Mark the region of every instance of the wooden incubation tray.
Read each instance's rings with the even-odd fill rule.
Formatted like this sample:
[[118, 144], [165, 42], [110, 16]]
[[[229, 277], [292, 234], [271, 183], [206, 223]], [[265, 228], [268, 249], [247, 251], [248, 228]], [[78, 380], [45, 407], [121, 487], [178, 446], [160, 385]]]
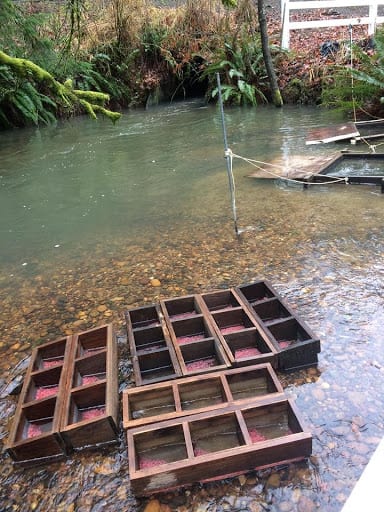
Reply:
[[191, 375], [204, 373], [213, 371], [224, 370], [231, 365], [226, 352], [211, 323], [203, 306], [199, 296], [195, 295], [191, 295], [162, 301], [160, 302], [169, 335], [174, 347], [180, 366], [183, 375]]
[[33, 349], [30, 363], [27, 370], [7, 445], [7, 452], [15, 462], [27, 465], [32, 462], [50, 462], [64, 457], [66, 449], [60, 434], [62, 406], [65, 393], [66, 380], [72, 349], [72, 337], [68, 336], [39, 346]]
[[245, 471], [308, 457], [312, 449], [312, 435], [305, 431], [294, 404], [291, 400], [282, 397], [267, 402], [232, 403], [223, 409], [212, 410], [127, 430], [130, 483], [134, 494], [142, 496], [214, 478], [222, 478]]
[[117, 423], [118, 411], [117, 350], [111, 324], [85, 331], [74, 336], [73, 345], [73, 357], [70, 364], [66, 395], [63, 407], [61, 434], [68, 446], [73, 449], [83, 448], [92, 445], [116, 442], [118, 432]]
[[283, 389], [277, 377], [270, 364], [264, 364], [222, 371], [199, 376], [187, 377], [176, 380], [123, 391], [123, 427], [126, 429], [206, 411], [223, 408], [234, 402], [238, 403], [247, 402], [251, 400], [263, 400], [283, 394]]
[[206, 315], [225, 349], [232, 366], [244, 366], [248, 365], [269, 362], [274, 366], [277, 364], [276, 349], [256, 320], [235, 290], [227, 290], [210, 292], [200, 295], [206, 310]]
[[25, 465], [48, 462], [65, 456], [71, 450], [109, 442], [117, 440], [118, 389], [117, 382], [117, 352], [111, 324], [100, 327], [42, 345], [34, 349], [24, 382], [7, 447], [7, 451], [15, 462]]
[[248, 304], [249, 310], [254, 316], [278, 352], [278, 368], [283, 371], [293, 370], [318, 364], [318, 354], [321, 350], [320, 341], [306, 324], [298, 316], [268, 281], [258, 281], [253, 283], [240, 286], [236, 288], [238, 294]]
[[164, 318], [159, 305], [152, 305], [133, 309], [126, 311], [125, 314], [128, 338], [136, 385], [142, 385], [176, 378], [181, 376], [181, 372], [176, 354], [168, 332], [165, 326]]

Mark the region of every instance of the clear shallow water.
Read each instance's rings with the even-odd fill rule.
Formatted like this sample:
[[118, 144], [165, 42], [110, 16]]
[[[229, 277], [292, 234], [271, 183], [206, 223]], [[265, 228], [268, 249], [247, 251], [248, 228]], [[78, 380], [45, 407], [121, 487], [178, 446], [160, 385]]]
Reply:
[[[384, 262], [382, 225], [383, 199], [378, 188], [362, 186], [319, 186], [307, 189], [245, 178], [254, 170], [244, 163], [234, 162], [239, 228], [248, 228], [238, 241], [234, 236], [219, 114], [217, 110], [192, 101], [146, 111], [127, 113], [116, 127], [103, 120], [76, 119], [52, 128], [1, 133], [0, 158], [0, 305], [1, 353], [0, 384], [9, 382], [15, 366], [28, 354], [35, 343], [111, 321], [123, 332], [122, 312], [127, 308], [170, 297], [240, 284], [259, 278], [268, 278], [322, 339], [319, 368], [280, 376], [289, 395], [293, 397], [314, 436], [313, 457], [308, 463], [293, 465], [277, 471], [279, 487], [269, 485], [270, 472], [260, 473], [250, 485], [215, 484], [178, 497], [190, 511], [200, 506], [218, 510], [235, 498], [278, 512], [289, 509], [287, 503], [310, 510], [339, 511], [384, 431], [383, 398], [384, 357], [382, 343]], [[33, 498], [38, 511], [74, 505], [76, 510], [116, 510], [116, 504], [136, 512], [142, 504], [130, 496], [124, 441], [118, 448], [99, 454], [76, 456], [62, 464], [38, 470], [13, 470], [8, 458], [2, 454], [3, 474], [0, 481], [6, 511], [17, 505], [20, 510], [30, 510], [25, 503]], [[304, 140], [308, 129], [339, 120], [335, 114], [311, 108], [286, 108], [279, 110], [270, 107], [251, 110], [234, 108], [226, 111], [229, 145], [235, 153], [262, 161], [340, 151], [340, 145], [307, 148]], [[6, 438], [15, 402], [0, 400], [0, 438]], [[82, 491], [72, 485], [81, 473]], [[161, 287], [152, 287], [151, 278], [159, 279]], [[55, 492], [46, 492], [54, 485]]]

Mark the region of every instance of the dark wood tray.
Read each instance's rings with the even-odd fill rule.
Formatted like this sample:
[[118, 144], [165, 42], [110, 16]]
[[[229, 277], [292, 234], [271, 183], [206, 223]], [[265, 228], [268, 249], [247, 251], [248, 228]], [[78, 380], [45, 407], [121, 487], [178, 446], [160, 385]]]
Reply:
[[41, 345], [33, 349], [31, 359], [25, 376], [24, 382], [17, 406], [6, 449], [8, 453], [15, 462], [23, 465], [36, 464], [42, 462], [51, 462], [65, 457], [66, 447], [59, 432], [61, 426], [62, 408], [65, 397], [66, 382], [72, 351], [72, 337], [68, 336]]
[[95, 445], [117, 442], [118, 426], [118, 379], [117, 348], [111, 324], [75, 334], [73, 341], [73, 356], [70, 361], [65, 398], [63, 405], [63, 412], [60, 432], [67, 446], [72, 449], [80, 449]]
[[138, 388], [132, 388], [123, 391], [123, 427], [126, 429], [206, 411], [227, 407], [232, 402], [240, 403], [252, 400], [263, 400], [283, 394], [283, 389], [270, 363], [233, 369], [192, 377], [187, 377], [176, 380]]
[[160, 306], [157, 304], [133, 309], [125, 311], [126, 326], [128, 339], [132, 361], [135, 380], [137, 386], [150, 384], [179, 377], [182, 375], [178, 359], [165, 322]]
[[130, 482], [133, 493], [139, 496], [143, 496], [213, 478], [222, 478], [250, 470], [308, 457], [312, 449], [312, 437], [304, 428], [294, 404], [291, 400], [284, 398], [277, 398], [268, 402], [250, 402], [242, 405], [234, 403], [223, 409], [217, 409], [127, 430]]
[[318, 364], [318, 354], [321, 350], [320, 341], [309, 327], [289, 305], [273, 287], [268, 281], [256, 281], [256, 282], [239, 286], [235, 291], [262, 328], [277, 351], [278, 369], [284, 371], [290, 371]]
[[72, 450], [111, 442], [117, 440], [118, 394], [117, 373], [117, 349], [111, 325], [106, 325], [40, 345], [33, 350], [31, 360], [27, 370], [7, 445], [7, 452], [16, 463], [26, 466], [49, 462], [63, 458]]

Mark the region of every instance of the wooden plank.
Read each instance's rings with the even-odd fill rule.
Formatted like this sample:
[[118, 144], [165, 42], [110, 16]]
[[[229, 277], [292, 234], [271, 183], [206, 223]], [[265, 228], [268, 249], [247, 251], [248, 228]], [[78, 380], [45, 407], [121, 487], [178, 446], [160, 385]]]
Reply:
[[342, 140], [350, 139], [354, 137], [358, 137], [360, 134], [356, 127], [355, 123], [349, 122], [348, 123], [326, 127], [317, 128], [309, 131], [307, 135], [306, 141], [306, 145], [318, 144], [332, 142]]
[[263, 169], [255, 171], [247, 176], [248, 178], [265, 179], [291, 179], [298, 180], [306, 178], [311, 175], [316, 175], [326, 166], [336, 161], [341, 158], [340, 153], [320, 157], [311, 155], [297, 155], [288, 159], [286, 159], [279, 157], [269, 162], [264, 164]]

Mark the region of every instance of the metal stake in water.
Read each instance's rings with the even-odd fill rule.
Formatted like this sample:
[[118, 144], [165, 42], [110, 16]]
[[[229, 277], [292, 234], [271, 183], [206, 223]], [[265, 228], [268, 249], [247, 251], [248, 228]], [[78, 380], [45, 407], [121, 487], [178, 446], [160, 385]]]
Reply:
[[216, 74], [217, 82], [218, 94], [222, 126], [224, 145], [229, 185], [231, 201], [234, 222], [235, 232], [237, 236], [239, 236], [239, 232], [237, 224], [237, 216], [235, 194], [235, 185], [228, 145], [223, 103], [221, 88], [221, 84], [220, 77], [219, 73]]

